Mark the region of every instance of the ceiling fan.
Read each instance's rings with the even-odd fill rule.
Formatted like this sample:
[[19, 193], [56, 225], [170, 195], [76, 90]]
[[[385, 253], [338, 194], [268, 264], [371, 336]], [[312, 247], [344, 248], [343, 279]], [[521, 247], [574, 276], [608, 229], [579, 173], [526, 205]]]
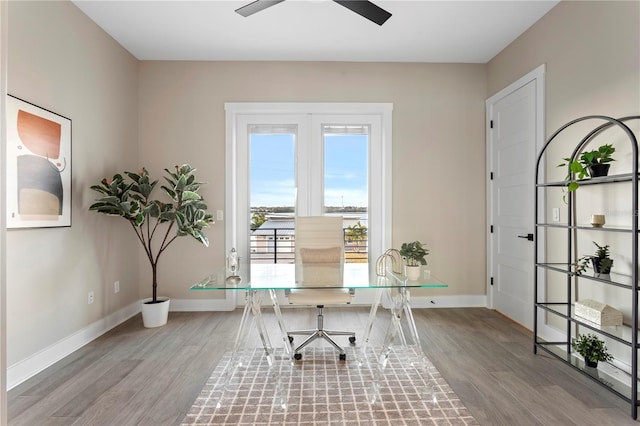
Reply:
[[[362, 16], [379, 25], [383, 24], [393, 15], [370, 1], [363, 0], [332, 0], [345, 7]], [[256, 0], [234, 11], [245, 17], [246, 17], [279, 3], [285, 0]]]

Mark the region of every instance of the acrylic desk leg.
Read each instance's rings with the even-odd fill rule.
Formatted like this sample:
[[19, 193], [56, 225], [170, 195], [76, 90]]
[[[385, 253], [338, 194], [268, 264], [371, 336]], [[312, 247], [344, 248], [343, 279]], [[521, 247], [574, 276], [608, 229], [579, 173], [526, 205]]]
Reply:
[[[278, 324], [285, 352], [285, 356], [286, 364], [289, 369], [288, 374], [291, 374], [291, 369], [293, 366], [293, 352], [284, 321], [277, 299], [277, 295], [275, 290], [269, 290], [273, 308]], [[288, 389], [285, 388], [282, 378], [282, 370], [277, 376], [276, 389], [274, 397], [274, 406], [283, 410], [287, 409], [288, 402], [287, 397]], [[283, 368], [286, 366], [282, 365], [278, 368]]]
[[272, 289], [269, 291], [274, 311], [278, 324], [286, 354], [285, 356], [290, 360], [293, 366], [293, 350], [290, 342], [288, 336], [287, 329], [285, 325], [283, 317], [278, 303], [276, 291]]
[[[430, 381], [432, 367], [424, 355], [420, 343], [415, 322], [410, 305], [410, 296], [408, 288], [400, 287], [395, 295], [391, 297], [391, 320], [386, 333], [382, 349], [378, 357], [377, 367], [374, 372], [373, 381], [369, 394], [369, 402], [372, 404], [380, 399], [380, 388], [384, 374], [391, 352], [394, 339], [399, 336], [403, 349], [409, 357], [411, 366], [413, 366], [423, 378], [426, 384], [421, 391], [423, 399], [431, 400], [433, 397], [433, 390]], [[406, 320], [410, 335], [413, 342], [409, 345], [402, 329], [402, 321], [403, 313]]]
[[410, 305], [410, 295], [408, 289], [401, 289], [401, 295], [403, 308], [413, 344], [409, 346], [405, 340], [405, 345], [409, 350], [412, 345], [414, 349], [411, 353], [415, 354], [415, 356], [410, 363], [417, 368], [423, 369], [426, 362], [426, 357], [423, 352], [413, 314]]
[[225, 398], [231, 395], [235, 389], [231, 386], [231, 381], [238, 368], [244, 364], [241, 358], [242, 349], [246, 347], [246, 341], [249, 333], [255, 324], [265, 352], [269, 367], [269, 373], [270, 381], [275, 385], [274, 405], [279, 407], [286, 406], [286, 400], [280, 376], [276, 371], [274, 351], [267, 332], [261, 312], [262, 292], [253, 290], [246, 293], [244, 311], [239, 326], [235, 341], [231, 359], [222, 374], [222, 387], [220, 391], [220, 396], [216, 405], [219, 409], [225, 402]]
[[377, 311], [382, 299], [383, 289], [379, 287], [376, 291], [373, 304], [371, 306], [369, 318], [361, 341], [361, 348], [359, 352], [358, 350], [357, 361], [359, 366], [364, 366], [367, 362], [367, 350], [370, 344], [371, 333], [374, 321], [376, 317]]
[[429, 402], [437, 402], [433, 379], [434, 381], [435, 368], [425, 355], [418, 335], [417, 328], [410, 304], [410, 296], [409, 289], [401, 289], [401, 297], [407, 323], [413, 342], [413, 351], [408, 345], [406, 349], [411, 357], [411, 364], [421, 376], [425, 384], [420, 390], [421, 395], [423, 400]]
[[269, 336], [267, 332], [261, 312], [262, 292], [258, 297], [254, 297], [252, 301], [251, 311], [253, 316], [256, 327], [268, 360], [270, 366], [272, 366], [274, 362], [274, 351], [270, 341]]
[[388, 362], [392, 347], [391, 346], [399, 328], [399, 319], [397, 315], [397, 307], [393, 305], [391, 315], [391, 321], [387, 329], [382, 348], [377, 360], [377, 364], [374, 370], [372, 384], [369, 390], [368, 397], [369, 402], [373, 404], [381, 399], [380, 390], [385, 369]]
[[258, 296], [255, 291], [247, 291], [245, 295], [245, 304], [234, 343], [230, 361], [222, 372], [220, 395], [215, 407], [219, 408], [225, 403], [225, 399], [233, 390], [231, 386], [231, 380], [237, 368], [243, 364], [241, 360], [241, 348], [245, 347], [246, 339], [254, 319], [252, 317], [252, 308], [254, 303], [254, 299]]
[[268, 374], [269, 382], [274, 384], [274, 397], [273, 404], [275, 408], [286, 409], [287, 407], [287, 403], [286, 390], [283, 385], [281, 375], [279, 370], [280, 366], [276, 364], [275, 353], [265, 326], [263, 317], [261, 313], [261, 297], [254, 299], [254, 303], [252, 305], [252, 310], [255, 320], [258, 332], [259, 333], [268, 362], [269, 368]]

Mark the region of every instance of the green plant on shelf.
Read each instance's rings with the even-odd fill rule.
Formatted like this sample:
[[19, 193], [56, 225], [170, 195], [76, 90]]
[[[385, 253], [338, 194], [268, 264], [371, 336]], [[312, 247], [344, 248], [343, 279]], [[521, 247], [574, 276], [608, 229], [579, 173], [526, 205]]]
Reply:
[[[607, 164], [616, 160], [611, 156], [615, 151], [615, 147], [610, 144], [604, 144], [594, 150], [584, 152], [575, 160], [569, 157], [562, 159], [565, 161], [556, 167], [564, 167], [568, 166], [567, 176], [565, 178], [568, 193], [572, 192], [578, 189], [580, 185], [577, 181], [583, 179], [593, 176], [592, 168]], [[566, 192], [562, 199], [566, 201]]]
[[610, 256], [609, 245], [600, 245], [593, 240], [593, 244], [597, 247], [595, 255], [584, 255], [577, 259], [572, 265], [572, 270], [570, 271], [570, 275], [575, 276], [580, 276], [586, 271], [589, 264], [591, 263], [598, 274], [609, 274], [613, 265], [613, 260]]
[[602, 361], [604, 362], [612, 360], [613, 356], [609, 353], [604, 341], [600, 339], [594, 334], [586, 334], [584, 335], [578, 334], [578, 336], [572, 340], [571, 347], [578, 353], [583, 356], [586, 362], [592, 366], [596, 366], [598, 361]]

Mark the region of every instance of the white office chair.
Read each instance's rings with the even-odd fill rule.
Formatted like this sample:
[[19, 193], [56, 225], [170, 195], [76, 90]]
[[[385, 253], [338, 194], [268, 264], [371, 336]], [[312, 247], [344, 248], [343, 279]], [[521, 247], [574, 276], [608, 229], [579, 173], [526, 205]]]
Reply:
[[[297, 267], [296, 280], [301, 287], [341, 284], [344, 259], [344, 244], [343, 221], [342, 217], [318, 216], [296, 217], [295, 240], [295, 250]], [[305, 335], [309, 337], [294, 350], [294, 358], [299, 361], [302, 357], [301, 350], [315, 340], [322, 338], [331, 344], [339, 353], [340, 360], [346, 360], [346, 352], [330, 337], [336, 335], [349, 336], [349, 343], [355, 344], [355, 332], [328, 330], [324, 328], [322, 311], [325, 305], [342, 304], [349, 304], [353, 295], [349, 288], [314, 288], [306, 289], [298, 288], [287, 292], [288, 299], [290, 304], [311, 305], [316, 305], [318, 312], [316, 329], [291, 331], [287, 333], [291, 343], [294, 335]]]

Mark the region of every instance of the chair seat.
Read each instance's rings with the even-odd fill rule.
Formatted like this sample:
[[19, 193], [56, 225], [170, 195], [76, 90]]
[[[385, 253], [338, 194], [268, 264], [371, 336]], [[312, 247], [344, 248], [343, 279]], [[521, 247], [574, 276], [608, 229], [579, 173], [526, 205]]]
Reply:
[[292, 289], [288, 296], [289, 303], [293, 304], [314, 305], [318, 305], [341, 304], [350, 303], [352, 297], [348, 288], [332, 288], [330, 289]]

